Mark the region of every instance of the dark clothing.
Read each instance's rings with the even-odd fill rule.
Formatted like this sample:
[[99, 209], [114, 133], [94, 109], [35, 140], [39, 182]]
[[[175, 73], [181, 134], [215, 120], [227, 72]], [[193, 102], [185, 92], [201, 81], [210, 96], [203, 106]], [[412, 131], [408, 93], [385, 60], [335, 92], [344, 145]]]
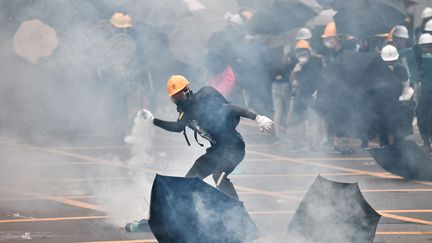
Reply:
[[233, 185], [227, 177], [236, 167], [243, 159], [245, 155], [245, 143], [241, 143], [232, 147], [231, 145], [212, 146], [206, 149], [206, 153], [197, 159], [192, 167], [185, 176], [188, 177], [197, 177], [203, 179], [211, 174], [212, 174], [213, 179], [217, 184], [224, 171], [225, 174], [223, 178], [220, 179], [221, 183], [217, 185], [220, 190], [223, 191], [232, 197], [238, 199], [238, 196], [235, 190]]
[[256, 114], [238, 106], [213, 100], [212, 97], [206, 97], [206, 95], [213, 94], [219, 94], [214, 88], [207, 86], [195, 93], [185, 102], [178, 105], [179, 117], [176, 122], [165, 121], [158, 119], [154, 119], [153, 123], [157, 126], [172, 132], [181, 132], [187, 126], [196, 132], [211, 143], [211, 147], [207, 149], [205, 154], [201, 156], [187, 174], [186, 177], [198, 177], [202, 179], [213, 173], [213, 178], [216, 184], [224, 171], [226, 175], [222, 178], [218, 188], [234, 198], [238, 198], [237, 194], [232, 184], [227, 177], [242, 160], [245, 154], [245, 146], [242, 136], [235, 130], [241, 117], [249, 118], [253, 120], [256, 118]]
[[314, 108], [314, 99], [311, 95], [317, 90], [320, 77], [319, 73], [322, 67], [322, 59], [314, 56], [311, 56], [306, 64], [302, 65], [302, 69], [294, 75], [299, 84], [295, 94], [296, 98], [296, 102], [294, 104], [294, 110], [297, 116], [300, 121], [307, 119], [306, 114], [308, 108]]
[[407, 81], [409, 77], [406, 68], [397, 62], [394, 67], [393, 72], [396, 80], [388, 86], [378, 90], [376, 99], [381, 100], [380, 104], [387, 104], [380, 107], [382, 112], [377, 114], [381, 114], [379, 131], [380, 145], [382, 146], [386, 146], [390, 144], [389, 135], [393, 135], [395, 142], [400, 142], [404, 136], [412, 134], [413, 105], [409, 102], [402, 103], [399, 99], [403, 89], [403, 82]]
[[426, 89], [422, 88], [420, 92], [420, 94], [418, 106], [416, 112], [418, 120], [418, 125], [420, 134], [424, 144], [426, 144], [430, 145], [432, 141], [431, 142], [431, 138], [432, 110], [432, 89]]
[[418, 120], [418, 125], [420, 134], [424, 143], [430, 145], [432, 141], [431, 140], [432, 109], [432, 57], [424, 55], [423, 54], [422, 61], [421, 83], [420, 90], [420, 94], [417, 108], [416, 112]]

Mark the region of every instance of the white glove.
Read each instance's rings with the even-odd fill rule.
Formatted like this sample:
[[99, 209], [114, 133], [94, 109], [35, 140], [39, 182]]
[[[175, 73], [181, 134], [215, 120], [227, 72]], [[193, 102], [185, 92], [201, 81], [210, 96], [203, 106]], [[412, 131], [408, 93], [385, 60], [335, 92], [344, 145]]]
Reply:
[[302, 69], [302, 65], [299, 63], [297, 63], [294, 68], [293, 71], [294, 72], [300, 72]]
[[404, 86], [403, 91], [400, 97], [399, 96], [399, 101], [409, 101], [412, 97], [414, 93], [414, 89], [410, 87], [405, 87]]
[[148, 119], [152, 121], [154, 120], [154, 116], [149, 110], [145, 109], [142, 109], [138, 111], [138, 116], [146, 120]]
[[259, 127], [261, 132], [265, 131], [269, 133], [272, 131], [274, 125], [273, 121], [265, 116], [263, 116], [257, 115], [255, 119]]

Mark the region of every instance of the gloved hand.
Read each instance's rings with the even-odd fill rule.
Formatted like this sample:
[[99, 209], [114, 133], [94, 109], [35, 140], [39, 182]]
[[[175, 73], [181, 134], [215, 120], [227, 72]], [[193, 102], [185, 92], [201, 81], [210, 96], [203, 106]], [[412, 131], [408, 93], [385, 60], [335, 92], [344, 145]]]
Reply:
[[273, 121], [265, 116], [263, 116], [257, 115], [255, 119], [259, 127], [261, 132], [265, 131], [269, 133], [271, 132], [274, 126], [274, 125]]
[[154, 116], [149, 110], [145, 109], [142, 109], [138, 111], [138, 116], [139, 116], [146, 120], [148, 119], [152, 121], [154, 120]]
[[412, 97], [414, 93], [414, 89], [408, 86], [409, 87], [405, 87], [404, 86], [403, 91], [400, 97], [399, 96], [399, 101], [409, 101]]

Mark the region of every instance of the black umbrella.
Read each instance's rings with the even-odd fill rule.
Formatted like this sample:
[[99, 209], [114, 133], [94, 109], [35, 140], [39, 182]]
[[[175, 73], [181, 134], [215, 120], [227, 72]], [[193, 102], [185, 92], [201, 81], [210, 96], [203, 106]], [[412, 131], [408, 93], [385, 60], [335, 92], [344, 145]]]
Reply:
[[273, 4], [265, 7], [255, 13], [248, 23], [248, 28], [251, 34], [267, 34], [276, 35], [294, 28], [301, 27], [309, 20], [317, 14], [311, 7], [301, 2], [293, 0], [286, 0], [284, 1], [277, 1]]
[[400, 93], [397, 89], [399, 87], [395, 76], [377, 54], [345, 50], [338, 54], [335, 60], [321, 71], [322, 80], [319, 85], [317, 105], [326, 115], [326, 120], [334, 127], [335, 131], [338, 136], [353, 136], [363, 138], [376, 136], [381, 123], [391, 119], [386, 115], [396, 107]]
[[381, 216], [368, 204], [361, 193], [357, 183], [343, 183], [331, 181], [319, 176], [318, 176], [307, 192], [296, 211], [288, 228], [288, 233], [297, 237], [302, 238], [311, 242], [332, 243], [360, 243], [373, 242], [377, 226]]
[[182, 243], [201, 242], [212, 243], [220, 242], [235, 243], [250, 242], [257, 238], [259, 230], [251, 219], [244, 207], [243, 203], [214, 188], [197, 178], [185, 178], [156, 175], [152, 188], [150, 210], [149, 225], [158, 242], [163, 243], [171, 242]]
[[411, 7], [409, 6], [417, 4], [417, 2], [412, 0], [330, 0], [326, 2], [335, 10], [339, 10], [350, 5], [360, 3], [358, 2], [363, 2], [367, 1], [373, 3], [380, 3], [388, 5], [396, 9], [400, 12], [404, 14], [406, 14], [406, 8]]
[[397, 145], [392, 145], [381, 148], [368, 149], [368, 151], [378, 164], [387, 171], [407, 179], [420, 180], [432, 180], [432, 157], [419, 147], [415, 142], [409, 140]]
[[337, 27], [337, 31], [340, 33], [347, 34], [359, 37], [367, 37], [382, 33], [388, 33], [394, 26], [402, 23], [406, 15], [405, 11], [401, 12], [404, 8], [399, 5], [397, 1], [385, 0], [361, 0], [359, 1], [340, 1], [336, 8], [338, 10], [337, 14], [333, 17]]

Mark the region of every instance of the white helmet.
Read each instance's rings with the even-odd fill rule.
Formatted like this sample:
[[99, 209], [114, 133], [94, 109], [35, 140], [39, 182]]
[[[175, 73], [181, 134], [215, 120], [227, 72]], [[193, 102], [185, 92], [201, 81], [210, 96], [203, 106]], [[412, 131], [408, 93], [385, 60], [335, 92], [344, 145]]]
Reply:
[[423, 34], [419, 37], [418, 42], [419, 45], [426, 44], [432, 44], [432, 35], [428, 33], [425, 33]]
[[393, 36], [401, 38], [408, 39], [409, 37], [408, 30], [405, 26], [401, 25], [396, 25], [392, 33], [393, 35]]
[[421, 18], [423, 19], [427, 18], [432, 17], [432, 8], [428, 7], [427, 7], [422, 11]]
[[301, 30], [300, 28], [296, 34], [295, 39], [298, 40], [307, 40], [312, 38], [312, 34], [310, 30], [306, 28], [301, 28]]
[[432, 19], [427, 22], [426, 23], [424, 29], [424, 31], [431, 32], [432, 32]]
[[381, 58], [385, 61], [394, 61], [398, 60], [399, 56], [398, 50], [397, 50], [395, 46], [391, 45], [386, 45], [381, 51]]

